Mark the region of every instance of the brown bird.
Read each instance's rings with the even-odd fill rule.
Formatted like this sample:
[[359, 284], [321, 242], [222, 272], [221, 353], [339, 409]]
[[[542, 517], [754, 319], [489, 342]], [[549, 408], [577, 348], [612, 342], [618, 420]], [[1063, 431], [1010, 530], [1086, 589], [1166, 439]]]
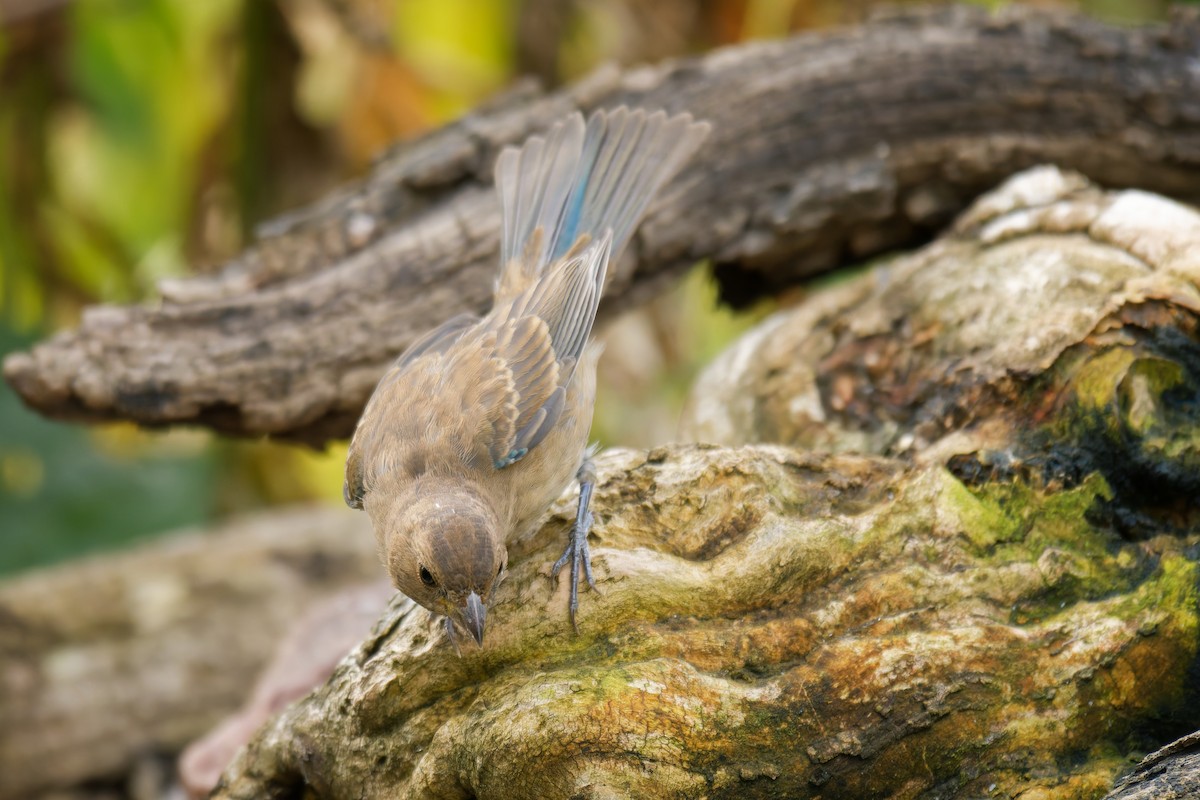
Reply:
[[656, 192], [700, 145], [710, 127], [687, 116], [621, 108], [593, 113], [586, 122], [577, 112], [519, 149], [507, 148], [499, 157], [494, 171], [503, 214], [501, 261], [491, 312], [481, 318], [463, 314], [448, 321], [412, 345], [380, 381], [359, 422], [349, 449], [344, 490], [347, 503], [370, 514], [383, 562], [396, 588], [429, 610], [446, 616], [450, 639], [456, 622], [482, 644], [488, 603], [507, 566], [506, 542], [529, 531], [575, 476], [580, 482], [580, 503], [567, 548], [551, 572], [570, 562], [570, 618], [574, 625], [580, 569], [594, 589], [587, 540], [592, 521], [589, 504], [595, 478], [587, 445], [595, 394], [595, 370], [601, 348], [589, 339], [610, 258], [617, 257]]

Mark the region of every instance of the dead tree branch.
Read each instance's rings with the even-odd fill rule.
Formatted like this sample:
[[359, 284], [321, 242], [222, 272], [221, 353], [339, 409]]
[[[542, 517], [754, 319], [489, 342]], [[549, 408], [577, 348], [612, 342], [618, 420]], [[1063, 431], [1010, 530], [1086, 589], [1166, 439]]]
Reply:
[[93, 308], [79, 328], [5, 361], [5, 376], [31, 406], [50, 416], [85, 421], [128, 419], [145, 425], [200, 424], [234, 435], [270, 435], [316, 444], [348, 435], [380, 373], [418, 334], [455, 313], [487, 307], [497, 248], [498, 218], [490, 186], [490, 169], [498, 150], [544, 128], [568, 111], [622, 103], [689, 111], [714, 123], [714, 134], [694, 164], [660, 197], [623, 264], [615, 269], [603, 311], [609, 313], [637, 302], [704, 257], [712, 261], [728, 301], [740, 303], [838, 265], [925, 239], [977, 194], [1020, 169], [1044, 161], [1075, 169], [1106, 185], [1134, 186], [1185, 198], [1200, 193], [1200, 73], [1192, 66], [1200, 39], [1200, 14], [1179, 14], [1170, 26], [1118, 29], [1080, 18], [1017, 9], [993, 16], [980, 10], [945, 9], [880, 20], [855, 29], [724, 49], [702, 57], [624, 72], [605, 71], [560, 94], [523, 90], [383, 157], [363, 182], [266, 228], [260, 241], [215, 278], [198, 278], [165, 286], [158, 307]]

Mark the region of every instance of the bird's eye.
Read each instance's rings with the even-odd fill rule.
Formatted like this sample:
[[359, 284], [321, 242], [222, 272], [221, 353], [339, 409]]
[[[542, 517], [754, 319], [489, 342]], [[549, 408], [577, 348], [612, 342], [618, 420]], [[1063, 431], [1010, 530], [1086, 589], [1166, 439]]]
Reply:
[[504, 564], [501, 564], [498, 569], [495, 577], [499, 577], [502, 572], [503, 572], [504, 568]]
[[420, 579], [427, 587], [437, 587], [437, 582], [429, 571], [423, 566], [421, 566], [419, 572]]

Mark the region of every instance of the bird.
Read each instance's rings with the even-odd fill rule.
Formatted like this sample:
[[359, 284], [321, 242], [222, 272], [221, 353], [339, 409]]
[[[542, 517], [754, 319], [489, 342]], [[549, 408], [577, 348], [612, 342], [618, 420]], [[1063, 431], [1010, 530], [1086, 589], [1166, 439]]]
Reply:
[[482, 317], [460, 313], [426, 334], [404, 351], [379, 381], [358, 422], [347, 454], [344, 494], [348, 506], [368, 512], [384, 566], [395, 588], [445, 621], [447, 635], [457, 650], [456, 625], [482, 646], [489, 604], [508, 567], [507, 543], [527, 534], [574, 479], [580, 483], [579, 503], [566, 548], [551, 570], [553, 580], [570, 563], [569, 617], [575, 630], [580, 572], [594, 591], [588, 536], [593, 523], [590, 502], [597, 475], [588, 443], [596, 389], [596, 368], [602, 347], [590, 337], [610, 262], [619, 256], [656, 193], [700, 147], [711, 126], [688, 115], [621, 107], [584, 116], [577, 110], [519, 147], [505, 147], [496, 160], [494, 174], [502, 215], [500, 258], [491, 310]]

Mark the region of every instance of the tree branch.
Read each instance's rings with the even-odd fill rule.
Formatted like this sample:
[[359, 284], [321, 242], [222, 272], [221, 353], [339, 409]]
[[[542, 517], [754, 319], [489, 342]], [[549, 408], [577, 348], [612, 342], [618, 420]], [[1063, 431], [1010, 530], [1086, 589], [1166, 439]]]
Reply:
[[1100, 182], [1195, 198], [1200, 188], [1200, 73], [1191, 66], [1200, 38], [1200, 14], [1180, 13], [1171, 25], [1128, 31], [1073, 17], [1017, 9], [993, 16], [980, 10], [953, 8], [880, 20], [855, 29], [725, 49], [697, 58], [619, 73], [607, 70], [564, 92], [545, 96], [528, 88], [384, 156], [365, 181], [264, 229], [262, 240], [218, 276], [166, 284], [159, 307], [99, 308], [87, 313], [80, 328], [6, 360], [4, 375], [31, 406], [50, 416], [85, 421], [128, 419], [145, 425], [200, 424], [234, 435], [269, 435], [316, 444], [349, 434], [380, 373], [418, 334], [456, 313], [486, 309], [497, 252], [498, 217], [490, 186], [491, 165], [501, 146], [521, 141], [571, 110], [623, 103], [689, 111], [714, 123], [714, 133], [697, 159], [656, 202], [630, 253], [613, 272], [602, 314], [643, 300], [703, 257], [712, 260], [727, 300], [740, 304], [843, 263], [923, 240], [980, 192], [1016, 170], [1044, 161], [1076, 169]]

